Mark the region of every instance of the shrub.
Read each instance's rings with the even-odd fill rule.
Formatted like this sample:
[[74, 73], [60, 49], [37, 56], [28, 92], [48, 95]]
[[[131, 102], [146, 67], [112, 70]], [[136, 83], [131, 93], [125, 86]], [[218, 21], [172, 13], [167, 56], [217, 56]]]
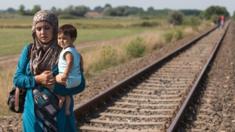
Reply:
[[184, 38], [183, 37], [183, 32], [180, 30], [176, 30], [174, 34], [174, 38], [177, 40]]
[[125, 50], [126, 50], [127, 56], [135, 58], [140, 57], [142, 57], [144, 55], [145, 51], [146, 48], [144, 44], [144, 40], [143, 39], [138, 37], [138, 38], [135, 39], [130, 42], [127, 46]]
[[215, 15], [212, 15], [211, 17], [211, 21], [212, 20], [214, 24], [219, 24], [219, 16]]
[[145, 27], [149, 27], [158, 26], [160, 24], [157, 22], [151, 22], [145, 21], [141, 23], [140, 26]]
[[202, 20], [198, 17], [194, 16], [191, 16], [193, 17], [188, 17], [190, 18], [186, 19], [185, 18], [184, 25], [188, 25], [194, 27], [199, 26], [200, 25]]
[[200, 25], [202, 20], [198, 17], [191, 17], [190, 20], [192, 26], [199, 26]]
[[174, 36], [174, 32], [170, 31], [169, 31], [165, 33], [164, 32], [164, 36], [163, 34], [165, 42], [167, 43], [172, 41]]
[[110, 46], [104, 46], [101, 51], [100, 54], [100, 58], [98, 58], [98, 59], [94, 64], [92, 67], [93, 70], [95, 71], [99, 71], [110, 67], [117, 64], [118, 63], [117, 52], [117, 51]]
[[168, 20], [170, 24], [177, 25], [181, 25], [183, 21], [183, 14], [181, 12], [177, 11], [173, 11], [170, 15]]

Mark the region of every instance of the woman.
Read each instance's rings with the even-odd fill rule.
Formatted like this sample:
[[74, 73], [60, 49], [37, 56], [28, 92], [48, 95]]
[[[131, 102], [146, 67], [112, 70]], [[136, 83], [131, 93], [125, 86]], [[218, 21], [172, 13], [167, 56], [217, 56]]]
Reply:
[[[75, 120], [73, 110], [74, 104], [73, 100], [72, 95], [76, 94], [84, 89], [85, 85], [85, 80], [82, 74], [82, 83], [78, 87], [68, 90], [62, 85], [61, 85], [55, 81], [55, 77], [58, 73], [58, 69], [57, 65], [58, 61], [58, 56], [61, 50], [57, 43], [58, 21], [57, 17], [52, 13], [48, 11], [43, 10], [38, 12], [34, 15], [32, 28], [33, 44], [26, 46], [23, 50], [19, 59], [15, 75], [14, 76], [14, 85], [22, 89], [26, 89], [26, 94], [24, 107], [24, 111], [22, 116], [23, 120], [23, 131], [28, 132], [37, 131], [35, 132], [48, 131], [59, 131], [63, 132], [67, 131], [72, 132], [76, 131]], [[41, 114], [45, 117], [45, 120], [41, 118], [40, 110], [37, 103], [37, 99], [35, 99], [36, 90], [40, 90], [51, 91], [62, 96], [67, 96], [68, 94], [71, 98], [70, 110], [72, 114], [68, 116], [65, 115], [65, 110], [64, 106], [55, 114], [56, 118]], [[66, 83], [61, 80], [60, 82], [61, 84]]]

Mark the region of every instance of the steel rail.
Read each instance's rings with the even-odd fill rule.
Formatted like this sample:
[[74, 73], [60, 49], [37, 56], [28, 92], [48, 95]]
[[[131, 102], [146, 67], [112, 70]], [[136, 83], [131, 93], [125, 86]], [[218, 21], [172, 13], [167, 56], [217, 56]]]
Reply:
[[207, 71], [208, 69], [209, 71], [209, 66], [212, 62], [216, 55], [216, 53], [217, 53], [220, 46], [227, 32], [228, 28], [230, 24], [229, 22], [228, 25], [225, 30], [224, 34], [222, 35], [220, 39], [216, 44], [215, 48], [213, 49], [212, 53], [208, 59], [206, 63], [202, 69], [200, 73], [192, 87], [184, 102], [183, 103], [175, 117], [171, 123], [169, 129], [168, 127], [167, 132], [171, 132], [176, 131], [177, 128], [179, 124], [180, 120], [182, 117], [182, 116], [186, 109], [189, 104], [189, 103], [192, 99], [191, 97], [197, 92], [198, 92], [197, 90], [198, 86], [202, 80], [202, 78], [206, 75]]
[[178, 48], [172, 52], [155, 61], [151, 64], [139, 70], [132, 75], [114, 85], [110, 87], [106, 90], [94, 97], [89, 100], [88, 101], [81, 104], [75, 105], [74, 110], [76, 117], [78, 120], [80, 119], [96, 107], [103, 102], [108, 99], [123, 87], [138, 79], [144, 75], [151, 72], [154, 69], [160, 68], [160, 67], [171, 59], [179, 53], [187, 49], [197, 42], [197, 41], [206, 36], [210, 33], [214, 31], [217, 27], [213, 27], [207, 31], [199, 36], [186, 43], [182, 46]]

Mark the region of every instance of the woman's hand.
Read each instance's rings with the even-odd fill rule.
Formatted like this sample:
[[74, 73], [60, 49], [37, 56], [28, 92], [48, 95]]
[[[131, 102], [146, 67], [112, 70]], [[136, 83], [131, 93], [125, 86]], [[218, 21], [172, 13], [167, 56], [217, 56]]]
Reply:
[[55, 82], [55, 77], [54, 79], [53, 75], [51, 71], [45, 71], [40, 74], [35, 76], [35, 79], [37, 83], [42, 85], [48, 88], [52, 88]]

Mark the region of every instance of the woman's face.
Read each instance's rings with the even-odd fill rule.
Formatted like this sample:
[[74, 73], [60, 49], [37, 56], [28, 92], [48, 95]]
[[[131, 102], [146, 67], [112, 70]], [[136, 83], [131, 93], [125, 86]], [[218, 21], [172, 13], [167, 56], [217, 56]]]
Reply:
[[44, 44], [47, 44], [52, 40], [53, 36], [53, 28], [48, 22], [42, 21], [43, 22], [38, 22], [35, 27], [37, 28], [35, 28], [36, 30], [36, 36], [39, 40], [40, 41]]

